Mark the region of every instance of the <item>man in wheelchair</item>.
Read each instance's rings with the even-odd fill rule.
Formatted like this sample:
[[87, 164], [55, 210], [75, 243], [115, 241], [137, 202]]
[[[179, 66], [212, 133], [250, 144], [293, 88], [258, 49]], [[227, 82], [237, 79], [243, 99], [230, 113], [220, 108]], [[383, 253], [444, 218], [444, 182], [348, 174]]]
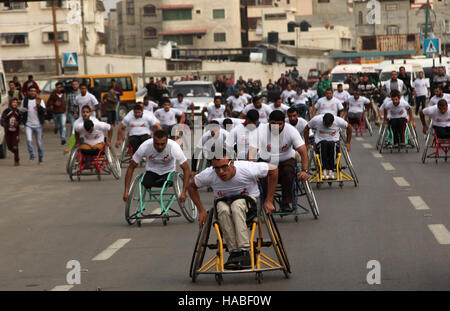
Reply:
[[450, 139], [450, 112], [448, 109], [448, 104], [445, 99], [441, 99], [436, 105], [426, 108], [420, 111], [420, 117], [423, 127], [423, 133], [427, 134], [428, 130], [428, 126], [425, 120], [425, 115], [430, 117], [432, 121], [432, 124], [438, 139]]
[[211, 186], [214, 194], [218, 221], [230, 254], [224, 268], [228, 270], [246, 269], [251, 268], [250, 247], [250, 240], [246, 221], [256, 215], [256, 203], [260, 193], [257, 180], [268, 177], [268, 189], [265, 197], [264, 206], [265, 212], [269, 214], [274, 211], [273, 198], [278, 177], [278, 170], [276, 166], [266, 163], [257, 163], [245, 161], [234, 161], [232, 157], [227, 155], [227, 150], [220, 150], [213, 158], [212, 165], [194, 177], [189, 186], [189, 195], [199, 211], [199, 223], [200, 227], [205, 224], [207, 216], [206, 211], [200, 199], [198, 189], [202, 187]]
[[306, 145], [309, 146], [309, 129], [316, 129], [315, 137], [316, 149], [316, 154], [319, 154], [322, 162], [323, 172], [322, 170], [323, 179], [336, 179], [334, 173], [336, 156], [339, 152], [340, 129], [346, 129], [347, 141], [345, 145], [349, 153], [351, 151], [351, 147], [350, 143], [352, 134], [352, 126], [345, 121], [345, 120], [330, 113], [325, 113], [327, 114], [317, 116], [310, 120], [304, 130], [305, 140]]
[[133, 108], [133, 113], [127, 115], [122, 121], [118, 131], [117, 139], [115, 147], [118, 148], [124, 139], [126, 126], [130, 128], [128, 136], [128, 141], [131, 146], [134, 153], [139, 147], [142, 143], [151, 137], [151, 130], [153, 126], [154, 131], [162, 129], [160, 125], [159, 120], [151, 113], [144, 113], [142, 106], [137, 104]]
[[236, 125], [230, 132], [227, 138], [226, 142], [227, 148], [236, 150], [236, 158], [240, 160], [248, 160], [249, 144], [250, 139], [256, 136], [256, 129], [260, 126], [259, 118], [259, 114], [257, 110], [253, 109], [248, 111], [246, 115], [245, 122], [241, 124]]
[[[111, 141], [113, 133], [113, 128], [107, 123], [100, 121], [96, 119], [86, 119], [85, 120], [83, 116], [83, 122], [78, 123], [75, 127], [75, 132], [76, 144], [82, 152], [88, 153], [90, 150], [94, 150], [99, 151], [104, 148], [105, 142], [104, 132], [108, 130], [108, 134], [106, 144], [107, 146], [111, 146]], [[80, 143], [80, 138], [83, 138], [83, 143]]]
[[360, 90], [356, 89], [353, 94], [353, 96], [350, 96], [347, 101], [348, 103], [348, 111], [347, 115], [348, 119], [351, 124], [359, 124], [363, 116], [364, 111], [366, 111], [367, 116], [368, 116], [370, 101], [369, 99], [365, 97], [360, 95]]
[[[283, 212], [293, 212], [291, 205], [292, 201], [292, 185], [296, 176], [296, 172], [297, 162], [295, 158], [295, 149], [301, 155], [302, 170], [299, 176], [300, 180], [305, 181], [309, 178], [307, 173], [309, 166], [308, 156], [306, 147], [302, 138], [298, 131], [290, 124], [285, 122], [285, 115], [280, 111], [276, 110], [271, 113], [269, 117], [269, 124], [261, 124], [258, 129], [257, 135], [257, 139], [251, 139], [249, 146], [249, 161], [256, 160], [256, 156], [259, 151], [259, 157], [258, 161], [268, 162], [278, 166], [279, 173], [279, 183], [281, 184], [282, 194], [281, 206], [280, 207]], [[263, 187], [266, 188], [266, 181], [262, 179]]]
[[[396, 148], [400, 145], [404, 145], [405, 139], [405, 134], [404, 136], [406, 122], [409, 122], [414, 128], [416, 127], [413, 116], [411, 107], [406, 100], [401, 97], [399, 90], [392, 90], [390, 94], [390, 100], [388, 99], [384, 104], [384, 117], [383, 126], [387, 125], [389, 119], [389, 124], [392, 129], [394, 141], [394, 148]], [[388, 112], [390, 116], [388, 120], [388, 118]]]
[[157, 187], [162, 187], [162, 186], [170, 173], [176, 170], [175, 162], [178, 162], [183, 171], [184, 178], [182, 191], [179, 199], [183, 204], [186, 199], [186, 190], [190, 176], [190, 170], [185, 156], [180, 146], [174, 141], [168, 138], [168, 134], [162, 130], [157, 130], [154, 134], [153, 139], [145, 140], [134, 154], [127, 171], [125, 179], [125, 188], [123, 198], [124, 202], [127, 202], [129, 193], [130, 185], [134, 170], [145, 156], [147, 160], [146, 165], [146, 173], [142, 183], [146, 188]]

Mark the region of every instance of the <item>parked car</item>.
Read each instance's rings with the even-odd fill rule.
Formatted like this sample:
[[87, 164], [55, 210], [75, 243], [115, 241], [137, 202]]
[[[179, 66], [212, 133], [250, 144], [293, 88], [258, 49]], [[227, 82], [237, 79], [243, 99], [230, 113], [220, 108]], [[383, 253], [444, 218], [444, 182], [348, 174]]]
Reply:
[[203, 108], [208, 106], [213, 105], [215, 96], [221, 96], [221, 94], [216, 92], [216, 90], [212, 82], [208, 81], [183, 81], [181, 82], [175, 82], [172, 89], [170, 93], [170, 98], [177, 98], [177, 96], [180, 92], [187, 99], [191, 100], [194, 104], [194, 114], [200, 116]]

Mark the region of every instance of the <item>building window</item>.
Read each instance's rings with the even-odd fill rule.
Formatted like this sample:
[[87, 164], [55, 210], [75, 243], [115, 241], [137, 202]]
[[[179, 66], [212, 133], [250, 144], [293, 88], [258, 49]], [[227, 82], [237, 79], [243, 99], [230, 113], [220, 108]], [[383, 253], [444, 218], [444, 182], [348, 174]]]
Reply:
[[167, 35], [163, 37], [164, 42], [165, 41], [173, 41], [177, 43], [179, 45], [193, 45], [193, 35]]
[[4, 10], [26, 10], [28, 6], [29, 5], [25, 2], [7, 2], [0, 4], [1, 9]]
[[214, 9], [213, 12], [213, 18], [216, 19], [224, 19], [225, 17], [225, 10], [223, 9]]
[[361, 25], [363, 24], [363, 12], [361, 11], [359, 11], [358, 16], [358, 24]]
[[144, 9], [144, 15], [148, 16], [155, 15], [156, 15], [156, 7], [153, 5], [145, 5], [143, 11]]
[[[55, 0], [55, 7], [57, 8], [61, 8], [66, 7], [65, 1], [63, 0]], [[54, 1], [45, 1], [45, 7], [48, 8], [52, 8], [52, 2]]]
[[214, 42], [225, 42], [226, 40], [226, 33], [214, 33]]
[[157, 37], [157, 30], [155, 28], [151, 27], [148, 27], [144, 29], [144, 36], [146, 39], [155, 38]]
[[371, 36], [369, 37], [362, 37], [362, 50], [375, 50], [377, 49], [376, 38], [375, 36]]
[[2, 41], [2, 46], [20, 46], [27, 45], [29, 44], [28, 37], [28, 33], [3, 33], [1, 34], [0, 34]]
[[[61, 31], [63, 32], [58, 32], [58, 42], [61, 43], [65, 43], [69, 42], [69, 38], [68, 31]], [[54, 41], [54, 33], [52, 32], [44, 32], [43, 35], [43, 43], [53, 43]]]
[[250, 6], [261, 6], [259, 5], [272, 6], [273, 4], [273, 0], [247, 0], [247, 5]]
[[[424, 35], [426, 31], [426, 24], [422, 24], [420, 27], [420, 30]], [[428, 33], [429, 35], [432, 31], [433, 33], [433, 27], [432, 23], [429, 23], [428, 26]]]
[[127, 1], [126, 4], [126, 11], [127, 15], [133, 15], [135, 14], [134, 1]]
[[387, 35], [395, 35], [399, 34], [399, 26], [394, 25], [390, 25], [388, 26], [387, 27]]
[[264, 19], [267, 20], [283, 20], [287, 18], [287, 17], [286, 13], [279, 13], [275, 14], [265, 14]]
[[444, 33], [450, 33], [450, 25], [449, 20], [446, 19], [444, 22]]
[[329, 3], [329, 0], [318, 0], [318, 3]]
[[127, 47], [130, 48], [135, 48], [136, 46], [136, 37], [135, 35], [131, 35], [128, 39], [127, 37]]
[[163, 10], [163, 19], [164, 21], [183, 20], [192, 20], [192, 10], [190, 9], [175, 9], [171, 10]]

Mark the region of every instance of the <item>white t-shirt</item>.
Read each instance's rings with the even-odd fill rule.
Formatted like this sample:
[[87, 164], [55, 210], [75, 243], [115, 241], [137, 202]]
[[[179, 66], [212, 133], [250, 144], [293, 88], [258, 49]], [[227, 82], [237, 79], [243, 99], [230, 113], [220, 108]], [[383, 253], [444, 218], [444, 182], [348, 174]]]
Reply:
[[237, 158], [241, 160], [246, 160], [248, 157], [248, 155], [250, 140], [255, 140], [256, 143], [258, 134], [257, 128], [254, 124], [250, 124], [244, 127], [244, 124], [240, 124], [233, 128], [227, 137], [226, 144], [231, 150], [237, 144]]
[[150, 135], [151, 133], [150, 128], [160, 121], [151, 113], [143, 113], [142, 117], [137, 119], [135, 116], [133, 109], [132, 111], [126, 115], [126, 117], [122, 120], [122, 124], [129, 128], [129, 136], [133, 136]]
[[347, 101], [348, 103], [348, 112], [355, 113], [362, 113], [364, 110], [364, 105], [366, 105], [370, 104], [370, 100], [367, 98], [363, 96], [360, 96], [357, 100], [353, 97], [355, 96], [350, 96]]
[[303, 104], [306, 105], [309, 97], [308, 98], [308, 94], [304, 92], [300, 93], [302, 94], [297, 94], [293, 95], [293, 100], [295, 105]]
[[[89, 92], [88, 91], [84, 97], [81, 93], [78, 95], [77, 95], [75, 100], [78, 107], [79, 114], [81, 114], [81, 110], [83, 106], [88, 105], [91, 109], [94, 108], [95, 108], [95, 106], [99, 104], [95, 96]], [[91, 114], [95, 117], [96, 116], [96, 112], [92, 110]]]
[[[260, 157], [264, 160], [269, 160], [273, 163], [283, 162], [284, 161], [294, 157], [294, 150], [304, 145], [304, 141], [298, 131], [291, 125], [286, 122], [283, 130], [277, 136], [270, 131], [270, 124], [261, 124], [258, 129], [258, 136], [257, 143], [254, 139], [250, 141], [250, 146], [259, 149]], [[272, 145], [277, 143], [279, 145]]]
[[269, 108], [273, 111], [275, 110], [279, 110], [282, 111], [285, 115], [287, 112], [287, 111], [290, 107], [284, 104], [281, 104], [280, 107], [276, 107], [274, 103], [273, 103], [269, 105], [268, 104]]
[[[309, 122], [300, 117], [298, 117], [298, 120], [296, 125], [295, 126], [290, 123], [288, 118], [285, 119], [285, 122], [288, 124], [292, 125], [299, 133], [302, 137], [304, 140], [304, 130], [306, 126], [308, 123]], [[313, 133], [311, 129], [310, 131], [310, 135], [308, 136], [313, 136]]]
[[[391, 102], [392, 102], [390, 98], [388, 97], [386, 98], [385, 98], [382, 104], [379, 109], [382, 113], [383, 114], [384, 114], [384, 110], [386, 105], [386, 103]], [[388, 120], [391, 119], [391, 113], [389, 109], [387, 112], [387, 118]]]
[[185, 113], [186, 113], [187, 110], [189, 106], [190, 107], [193, 102], [187, 99], [183, 98], [182, 102], [180, 102], [179, 103], [178, 98], [174, 98], [176, 99], [172, 99], [171, 102], [172, 107], [181, 111]]
[[282, 98], [283, 103], [287, 103], [289, 99], [290, 97], [291, 99], [292, 100], [297, 94], [298, 93], [294, 90], [288, 91], [287, 89], [282, 92], [280, 97]]
[[[36, 99], [28, 99], [28, 107], [26, 111], [28, 112], [27, 115], [27, 119], [26, 126], [36, 128], [36, 127], [40, 127], [42, 126], [39, 120], [38, 113], [38, 109], [36, 103]], [[43, 99], [40, 99], [40, 106], [43, 108], [47, 108]], [[21, 110], [25, 112], [24, 105], [23, 107], [24, 102], [22, 101], [21, 106]]]
[[311, 90], [307, 89], [309, 90], [305, 92], [305, 91], [304, 89], [302, 94], [305, 94], [309, 99], [313, 99], [314, 98], [314, 94]]
[[336, 142], [339, 141], [340, 135], [340, 128], [344, 129], [348, 126], [347, 122], [343, 119], [339, 117], [335, 116], [333, 124], [328, 128], [323, 125], [323, 119], [324, 115], [319, 115], [311, 119], [308, 123], [309, 128], [316, 129], [315, 136], [315, 142], [316, 144], [322, 141], [332, 141]]
[[234, 177], [229, 180], [224, 181], [217, 175], [212, 167], [207, 168], [199, 174], [195, 176], [195, 185], [199, 188], [208, 186], [212, 187], [215, 197], [220, 198], [238, 195], [249, 195], [258, 198], [260, 195], [257, 179], [266, 177], [269, 170], [269, 164], [261, 162], [234, 161], [234, 165], [236, 169], [236, 173]]
[[329, 100], [325, 97], [323, 97], [319, 99], [315, 105], [315, 107], [318, 111], [321, 114], [330, 113], [334, 115], [335, 116], [337, 116], [339, 111], [344, 109], [343, 105], [342, 105], [341, 101], [336, 98], [333, 97], [333, 98]]
[[[80, 116], [79, 118], [75, 120], [72, 129], [72, 134], [75, 134], [75, 128], [81, 124], [83, 127], [84, 125], [84, 121], [82, 117]], [[96, 122], [100, 122], [99, 120], [91, 115], [89, 119], [92, 120], [95, 125]]]
[[83, 138], [83, 143], [93, 146], [104, 142], [104, 137], [105, 139], [104, 133], [105, 131], [109, 131], [111, 128], [110, 124], [100, 121], [94, 121], [93, 119], [94, 127], [92, 133], [87, 132], [84, 127], [84, 121], [79, 123], [74, 130], [79, 133], [80, 138]]
[[246, 101], [241, 97], [236, 98], [235, 96], [229, 96], [226, 100], [226, 102], [232, 106], [232, 111], [241, 112], [244, 108], [246, 104]]
[[208, 121], [210, 121], [219, 118], [224, 118], [224, 114], [226, 110], [226, 109], [225, 105], [220, 105], [220, 107], [218, 108], [214, 105], [207, 107], [208, 117]]
[[215, 150], [217, 150], [221, 152], [225, 146], [225, 143], [227, 139], [229, 134], [226, 130], [221, 128], [217, 134], [216, 132], [214, 137], [213, 137], [210, 130], [206, 131], [198, 142], [196, 146], [196, 150], [197, 149], [211, 150], [212, 146], [215, 146]]
[[336, 98], [341, 101], [341, 103], [347, 102], [347, 101], [351, 95], [348, 92], [344, 90], [341, 92], [340, 92], [336, 90], [333, 95]]
[[423, 109], [423, 113], [431, 118], [433, 123], [433, 126], [444, 127], [450, 127], [450, 109], [447, 109], [447, 111], [445, 114], [441, 114], [439, 110], [437, 105], [435, 105], [430, 107]]
[[159, 106], [158, 104], [154, 102], [149, 100], [147, 106], [144, 105], [144, 110], [147, 111], [153, 112], [155, 110], [153, 109], [157, 109]]
[[392, 101], [392, 100], [386, 102], [384, 109], [390, 111], [390, 115], [389, 119], [393, 119], [404, 118], [408, 119], [408, 115], [407, 112], [411, 107], [408, 103], [407, 101], [402, 98], [401, 98], [400, 102], [398, 106], [395, 106]]
[[435, 95], [430, 99], [429, 103], [429, 107], [432, 106], [437, 105], [437, 104], [441, 99], [445, 99], [449, 105], [450, 103], [450, 94], [444, 93], [443, 92], [443, 97], [438, 97]]
[[146, 170], [153, 172], [159, 175], [163, 175], [175, 171], [176, 167], [175, 160], [180, 165], [186, 162], [187, 160], [180, 146], [173, 140], [169, 139], [165, 149], [160, 153], [155, 149], [153, 143], [153, 139], [149, 139], [142, 143], [138, 150], [136, 152], [133, 157], [133, 161], [139, 164], [143, 157], [147, 158], [146, 166]]
[[244, 95], [240, 95], [241, 99], [242, 97], [245, 102], [245, 105], [247, 105], [252, 98], [252, 96], [246, 93], [242, 94]]
[[233, 127], [234, 127], [245, 122], [245, 119], [235, 118], [216, 118], [212, 120], [218, 121], [221, 127], [224, 128], [223, 123], [224, 120], [226, 119], [230, 119], [233, 123]]
[[181, 116], [183, 112], [179, 110], [174, 108], [170, 108], [169, 111], [166, 112], [164, 108], [160, 108], [154, 112], [155, 117], [159, 119], [161, 124], [169, 126], [177, 124], [176, 116]]
[[259, 107], [259, 109], [254, 106], [254, 104], [251, 104], [246, 106], [242, 113], [247, 114], [250, 110], [254, 109], [258, 111], [259, 115], [259, 121], [262, 123], [267, 123], [269, 119], [269, 116], [272, 111], [272, 109], [266, 104], [262, 104], [260, 109]]
[[430, 88], [429, 82], [425, 78], [419, 79], [421, 78], [417, 78], [414, 82], [413, 88], [415, 89], [417, 96], [426, 96], [428, 88]]

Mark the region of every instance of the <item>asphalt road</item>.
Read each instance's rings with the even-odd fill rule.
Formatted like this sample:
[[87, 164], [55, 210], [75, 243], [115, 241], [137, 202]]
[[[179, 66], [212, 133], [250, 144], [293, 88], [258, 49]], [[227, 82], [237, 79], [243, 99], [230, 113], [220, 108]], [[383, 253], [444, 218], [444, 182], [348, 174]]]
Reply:
[[[450, 204], [448, 199], [450, 163], [420, 162], [421, 153], [384, 153], [380, 158], [374, 147], [376, 139], [365, 134], [362, 139], [353, 139], [351, 156], [360, 180], [359, 188], [347, 183], [342, 190], [336, 185], [314, 189], [321, 213], [317, 221], [310, 215], [301, 216], [297, 224], [292, 217], [276, 218], [291, 263], [292, 273], [289, 280], [279, 271], [265, 273], [263, 283], [259, 285], [251, 274], [225, 276], [223, 285], [219, 287], [211, 275], [201, 275], [196, 283], [191, 282], [188, 271], [198, 227], [197, 223], [189, 223], [183, 218], [173, 218], [166, 227], [159, 221], [143, 224], [140, 228], [128, 225], [124, 219], [123, 178], [119, 181], [108, 175], [98, 182], [95, 176], [82, 178], [80, 182], [71, 182], [65, 172], [67, 157], [63, 155], [58, 136], [53, 134], [51, 125], [47, 125], [44, 136], [45, 152], [43, 165], [28, 161], [24, 134], [20, 145], [21, 167], [14, 167], [11, 153], [7, 159], [0, 160], [0, 174], [3, 183], [0, 189], [0, 290], [141, 290], [450, 290]], [[66, 266], [70, 260], [77, 260], [81, 265], [81, 284], [67, 285], [66, 277], [70, 270]], [[381, 284], [369, 285], [366, 280], [368, 272], [367, 263], [376, 259], [381, 265]], [[212, 194], [202, 191], [202, 200], [210, 207], [212, 202]], [[111, 246], [113, 250], [102, 260], [93, 260]], [[402, 176], [408, 185], [402, 187], [394, 180]]]

